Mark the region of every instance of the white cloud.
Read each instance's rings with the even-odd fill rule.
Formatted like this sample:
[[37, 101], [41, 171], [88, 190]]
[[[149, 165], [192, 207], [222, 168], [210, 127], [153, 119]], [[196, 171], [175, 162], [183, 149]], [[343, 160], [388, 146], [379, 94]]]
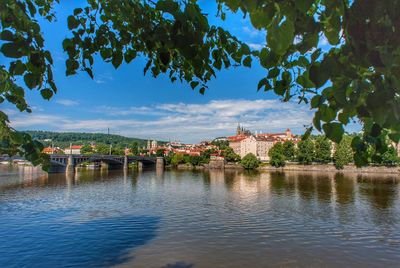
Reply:
[[98, 84], [102, 84], [112, 81], [113, 79], [112, 75], [108, 73], [104, 73], [106, 74], [100, 74], [95, 76], [94, 78], [94, 82]]
[[251, 49], [255, 50], [259, 50], [262, 49], [265, 45], [263, 44], [253, 43], [249, 43], [247, 44]]
[[319, 45], [319, 47], [324, 46], [330, 45], [328, 40], [326, 36], [323, 34], [320, 38], [319, 43], [318, 47]]
[[25, 129], [30, 127], [34, 127], [40, 125], [44, 125], [50, 127], [55, 127], [57, 128], [62, 125], [66, 122], [68, 121], [68, 119], [61, 116], [35, 113], [30, 114], [24, 113], [22, 113], [15, 116], [10, 116], [11, 118], [11, 122], [13, 127], [18, 128], [23, 128]]
[[251, 28], [247, 26], [243, 26], [242, 29], [243, 32], [247, 35], [251, 37], [264, 36], [265, 36], [264, 32], [256, 29], [255, 28]]
[[[306, 106], [302, 106], [295, 103], [283, 103], [278, 100], [241, 100], [214, 100], [204, 104], [184, 103], [167, 103], [150, 106], [132, 107], [124, 109], [115, 107], [104, 107], [101, 118], [90, 119], [68, 118], [70, 117], [34, 113], [30, 115], [24, 115], [18, 114], [11, 117], [13, 126], [20, 129], [39, 128], [61, 131], [103, 132], [109, 127], [114, 133], [134, 137], [179, 140], [186, 142], [194, 142], [219, 136], [233, 135], [238, 121], [248, 129], [268, 132], [281, 131], [289, 127], [295, 132], [300, 133], [305, 130], [303, 126], [310, 123], [312, 119], [311, 113]], [[142, 116], [147, 114], [154, 115], [151, 119]]]
[[155, 111], [154, 108], [144, 106], [138, 107], [130, 107], [124, 108], [118, 107], [106, 106], [101, 106], [97, 107], [99, 108], [91, 109], [90, 112], [105, 114], [109, 116], [118, 116], [139, 115], [163, 115], [163, 113], [158, 112], [160, 111]]
[[79, 105], [79, 102], [74, 100], [66, 99], [60, 99], [56, 100], [56, 102], [57, 103], [64, 106], [74, 106]]

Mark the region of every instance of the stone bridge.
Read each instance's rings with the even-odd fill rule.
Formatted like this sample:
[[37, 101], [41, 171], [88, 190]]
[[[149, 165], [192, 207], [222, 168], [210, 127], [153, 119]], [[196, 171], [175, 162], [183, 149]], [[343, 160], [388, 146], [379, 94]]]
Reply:
[[84, 163], [100, 163], [105, 164], [110, 167], [117, 168], [122, 168], [127, 169], [129, 163], [137, 162], [140, 169], [144, 167], [153, 166], [164, 169], [164, 157], [136, 156], [125, 156], [103, 155], [50, 155], [51, 166], [49, 170], [50, 173], [61, 172], [74, 172], [76, 167]]

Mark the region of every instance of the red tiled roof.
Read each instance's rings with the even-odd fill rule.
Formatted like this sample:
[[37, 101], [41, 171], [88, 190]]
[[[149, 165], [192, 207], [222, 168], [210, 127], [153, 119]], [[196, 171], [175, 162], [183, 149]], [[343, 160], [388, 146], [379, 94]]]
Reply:
[[248, 136], [249, 135], [245, 135], [241, 134], [242, 135], [234, 136], [227, 137], [229, 142], [239, 142], [247, 138]]
[[53, 149], [51, 147], [47, 147], [43, 149], [43, 153], [49, 153], [53, 152]]
[[80, 149], [84, 146], [80, 145], [73, 145], [69, 148], [66, 149]]

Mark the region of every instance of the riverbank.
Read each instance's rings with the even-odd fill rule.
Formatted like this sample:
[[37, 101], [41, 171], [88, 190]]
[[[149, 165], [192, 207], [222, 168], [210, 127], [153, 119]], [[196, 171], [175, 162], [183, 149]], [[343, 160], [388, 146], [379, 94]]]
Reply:
[[[373, 166], [370, 166], [359, 168], [354, 165], [349, 165], [340, 170], [336, 169], [336, 167], [332, 164], [319, 164], [303, 165], [290, 163], [283, 167], [278, 168], [268, 165], [264, 165], [257, 168], [256, 170], [261, 171], [277, 171], [281, 172], [288, 171], [326, 172], [343, 173], [372, 174], [387, 174], [400, 175], [400, 167]], [[215, 169], [213, 165], [207, 164], [199, 166], [194, 166], [190, 164], [181, 164], [176, 167], [176, 169], [181, 170], [194, 170]], [[223, 167], [218, 169], [233, 170], [243, 170], [243, 168], [240, 164], [236, 163], [225, 163]]]
[[269, 171], [307, 171], [330, 172], [350, 173], [367, 174], [383, 174], [381, 173], [390, 174], [395, 174], [400, 175], [400, 167], [396, 167], [374, 166], [370, 166], [359, 168], [354, 165], [349, 165], [340, 170], [336, 169], [336, 167], [332, 164], [319, 164], [305, 165], [293, 164], [289, 164], [284, 167], [277, 168], [270, 166], [263, 166], [258, 168], [258, 170]]

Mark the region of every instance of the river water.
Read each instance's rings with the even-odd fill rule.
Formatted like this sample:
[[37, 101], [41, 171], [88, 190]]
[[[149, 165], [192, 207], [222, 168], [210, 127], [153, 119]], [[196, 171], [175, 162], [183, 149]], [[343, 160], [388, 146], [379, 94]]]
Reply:
[[344, 175], [332, 173], [259, 173], [208, 171], [203, 172], [179, 171], [128, 173], [113, 171], [93, 171], [79, 172], [74, 175], [58, 174], [47, 175], [28, 168], [14, 169], [2, 166], [0, 170], [0, 267], [167, 267], [171, 268], [216, 267], [400, 267], [400, 186], [398, 178], [391, 176]]

